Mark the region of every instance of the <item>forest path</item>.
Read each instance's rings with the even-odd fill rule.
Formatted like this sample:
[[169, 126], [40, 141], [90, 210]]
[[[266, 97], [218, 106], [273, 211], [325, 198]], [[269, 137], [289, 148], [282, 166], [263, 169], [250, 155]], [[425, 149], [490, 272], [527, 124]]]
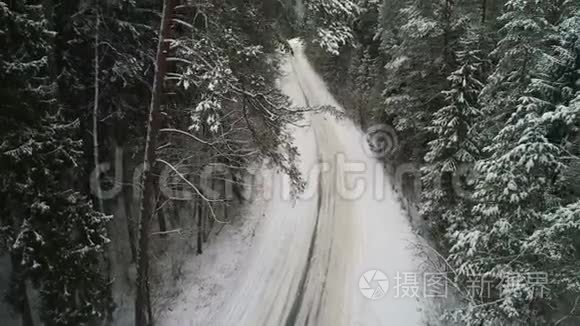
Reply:
[[[264, 220], [258, 231], [249, 257], [229, 297], [215, 313], [212, 324], [227, 326], [319, 325], [323, 326], [380, 325], [407, 326], [422, 325], [422, 304], [420, 298], [404, 297], [404, 289], [397, 286], [396, 278], [404, 273], [416, 273], [417, 281], [422, 279], [419, 269], [420, 262], [413, 247], [418, 241], [394, 194], [381, 165], [364, 151], [364, 134], [348, 120], [339, 120], [327, 114], [312, 114], [309, 118], [310, 126], [294, 128], [295, 144], [300, 153], [299, 167], [307, 183], [306, 190], [295, 199], [291, 198], [288, 178], [276, 173], [265, 176], [263, 191], [267, 198]], [[329, 105], [340, 108], [307, 60], [299, 42], [291, 41], [295, 55], [288, 59], [280, 86], [296, 106], [312, 106]], [[359, 288], [359, 278], [368, 270], [378, 270], [387, 275], [390, 285], [385, 296], [377, 300], [366, 299]], [[371, 282], [371, 287], [376, 287], [377, 283]]]

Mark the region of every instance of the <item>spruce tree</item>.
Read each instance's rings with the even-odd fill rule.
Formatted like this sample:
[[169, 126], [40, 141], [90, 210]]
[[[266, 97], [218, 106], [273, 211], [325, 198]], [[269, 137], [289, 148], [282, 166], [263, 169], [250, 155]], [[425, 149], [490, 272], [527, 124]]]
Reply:
[[349, 44], [353, 41], [353, 34], [351, 24], [361, 10], [356, 1], [348, 0], [304, 0], [304, 12], [302, 16], [301, 33], [307, 39], [318, 45], [327, 52], [333, 55], [338, 55], [340, 47]]
[[441, 92], [444, 96], [446, 105], [433, 114], [433, 119], [428, 128], [433, 135], [431, 140], [428, 144], [429, 150], [425, 156], [426, 165], [423, 169], [423, 191], [422, 216], [429, 221], [433, 235], [440, 241], [444, 242], [446, 233], [455, 231], [462, 223], [464, 219], [468, 219], [468, 209], [463, 200], [470, 198], [463, 198], [461, 181], [458, 177], [463, 173], [468, 173], [474, 163], [480, 156], [480, 143], [475, 126], [481, 118], [481, 113], [477, 101], [479, 93], [483, 87], [481, 80], [484, 62], [482, 51], [479, 50], [479, 36], [471, 30], [463, 38], [461, 42], [461, 49], [455, 53], [459, 67], [448, 76], [450, 89]]
[[79, 127], [78, 120], [66, 120], [56, 99], [56, 84], [50, 72], [49, 58], [53, 50], [52, 37], [40, 1], [6, 2], [0, 3], [0, 46], [4, 50], [0, 54], [0, 139], [0, 197], [2, 249], [9, 251], [12, 258], [12, 283], [8, 298], [26, 320], [30, 313], [27, 309], [26, 287], [29, 281], [39, 289], [42, 302], [40, 316], [47, 325], [63, 325], [80, 324], [99, 319], [109, 307], [107, 284], [101, 273], [100, 264], [104, 248], [108, 241], [105, 227], [108, 217], [94, 211], [89, 200], [74, 189], [74, 179], [82, 160], [81, 151], [82, 143], [74, 137]]
[[[504, 24], [501, 30], [502, 37], [493, 53], [500, 59], [482, 95], [488, 113], [493, 117], [487, 121], [492, 129], [488, 134], [487, 146], [484, 150], [488, 157], [477, 163], [479, 176], [474, 197], [476, 203], [472, 211], [473, 217], [467, 221], [465, 229], [457, 230], [452, 236], [453, 245], [450, 258], [460, 271], [476, 271], [498, 285], [498, 291], [467, 313], [469, 321], [475, 323], [486, 319], [523, 322], [548, 321], [550, 307], [556, 305], [560, 291], [566, 286], [560, 282], [564, 273], [577, 273], [577, 267], [565, 268], [561, 265], [556, 266], [550, 257], [554, 252], [549, 243], [540, 250], [532, 250], [544, 228], [552, 229], [557, 215], [565, 220], [575, 217], [573, 211], [564, 215], [558, 209], [563, 203], [556, 191], [555, 183], [566, 163], [561, 141], [577, 122], [578, 110], [558, 106], [561, 64], [549, 43], [555, 36], [556, 27], [546, 19], [552, 4], [548, 1], [507, 1], [505, 14], [501, 18]], [[548, 289], [538, 296], [538, 285], [530, 281], [530, 275], [544, 272], [550, 284], [542, 284]], [[565, 256], [560, 262], [565, 262], [574, 255], [573, 250], [556, 253]], [[564, 133], [557, 136], [551, 134], [555, 129]], [[520, 277], [514, 282], [513, 275]]]
[[398, 161], [420, 161], [424, 154], [425, 149], [423, 145], [415, 146], [427, 142], [429, 135], [427, 127], [432, 119], [432, 114], [444, 105], [444, 97], [442, 92], [447, 86], [446, 79], [454, 66], [452, 53], [457, 50], [457, 33], [462, 29], [456, 5], [453, 1], [436, 1], [412, 0], [404, 3], [393, 19], [395, 23], [388, 21], [384, 24], [389, 30], [383, 30], [382, 35], [383, 50], [388, 61], [385, 65], [385, 79], [383, 95], [384, 101], [384, 111], [381, 115], [392, 122], [393, 127], [398, 131], [400, 137]]

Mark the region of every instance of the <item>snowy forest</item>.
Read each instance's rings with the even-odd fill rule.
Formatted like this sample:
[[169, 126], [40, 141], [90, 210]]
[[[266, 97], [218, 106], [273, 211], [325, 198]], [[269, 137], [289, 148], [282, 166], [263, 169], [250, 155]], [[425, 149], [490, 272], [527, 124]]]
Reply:
[[[580, 325], [580, 0], [0, 0], [0, 325], [271, 326], [280, 325], [363, 326], [469, 326]], [[435, 275], [439, 291], [444, 282], [445, 293], [431, 291]]]

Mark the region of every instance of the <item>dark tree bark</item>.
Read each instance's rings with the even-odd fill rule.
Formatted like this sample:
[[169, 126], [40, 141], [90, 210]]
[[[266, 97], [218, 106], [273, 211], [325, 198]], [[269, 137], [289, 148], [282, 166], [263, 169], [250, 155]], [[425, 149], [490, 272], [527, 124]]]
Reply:
[[359, 115], [359, 121], [360, 127], [364, 129], [367, 128], [367, 121], [366, 115], [367, 117], [366, 107], [366, 103], [363, 103], [363, 104], [359, 106], [359, 111], [358, 109]]
[[143, 193], [141, 205], [141, 220], [139, 234], [139, 246], [138, 257], [135, 311], [135, 326], [152, 326], [149, 292], [149, 259], [148, 255], [150, 226], [156, 203], [155, 196], [156, 174], [154, 170], [156, 159], [157, 140], [161, 122], [161, 103], [164, 78], [167, 67], [167, 58], [168, 44], [165, 40], [169, 37], [170, 24], [175, 3], [174, 0], [165, 0], [164, 3], [160, 29], [152, 92], [149, 113], [149, 118], [145, 148], [144, 169], [142, 179]]
[[[223, 194], [223, 218], [226, 222], [228, 219], [228, 211], [229, 199], [228, 188], [230, 184], [229, 178], [226, 177], [228, 176], [224, 176], [223, 187], [224, 187]], [[232, 173], [228, 174], [231, 175], [231, 174]], [[213, 222], [212, 225], [214, 224]]]
[[173, 201], [171, 206], [172, 208], [172, 213], [170, 217], [172, 227], [176, 228], [181, 225], [179, 203], [178, 201]]
[[203, 213], [201, 216], [201, 230], [203, 244], [207, 242], [207, 220], [205, 212], [205, 209], [202, 209]]
[[25, 277], [22, 275], [21, 266], [22, 255], [13, 252], [10, 254], [12, 269], [13, 269], [12, 274], [12, 286], [16, 288], [14, 288], [14, 294], [18, 295], [18, 302], [16, 307], [22, 318], [21, 326], [34, 326], [27, 290], [26, 286], [27, 288]]
[[[131, 158], [130, 152], [127, 152], [128, 146], [127, 147], [128, 132], [130, 127], [126, 119], [117, 119], [114, 125], [113, 132], [115, 147], [122, 150], [120, 159], [121, 163], [119, 167], [116, 166], [115, 169], [120, 168], [122, 177], [121, 195], [124, 209], [126, 226], [127, 228], [127, 237], [131, 254], [131, 262], [135, 264], [137, 259], [136, 240], [136, 231], [135, 212], [133, 208], [134, 201], [133, 196], [133, 177], [132, 172], [134, 169]], [[117, 114], [120, 116], [124, 115], [123, 114], [121, 107], [117, 107]], [[115, 152], [115, 154], [115, 163], [119, 158]]]
[[501, 14], [503, 6], [504, 6], [505, 2], [505, 0], [487, 0], [486, 3], [486, 9], [487, 13], [486, 20], [491, 24], [495, 24], [496, 22], [497, 17]]
[[159, 231], [162, 232], [160, 236], [163, 238], [167, 237], [167, 235], [168, 234], [162, 233], [167, 231], [166, 220], [164, 212], [164, 209], [162, 205], [164, 204], [163, 202], [165, 198], [162, 194], [159, 194], [158, 199], [159, 197], [158, 204], [156, 210], [156, 214], [158, 222]]
[[232, 186], [231, 184], [233, 194], [240, 204], [242, 204], [245, 200], [243, 192], [243, 187], [242, 182], [244, 181], [242, 177], [238, 177], [234, 172], [232, 175]]
[[454, 4], [452, 0], [446, 0], [444, 10], [443, 17], [445, 25], [443, 35], [443, 56], [446, 64], [450, 64], [452, 60], [452, 56], [450, 46], [451, 23], [453, 7]]
[[229, 215], [228, 210], [229, 201], [225, 200], [224, 202], [224, 206], [223, 207], [224, 215], [223, 217], [224, 221], [228, 221], [229, 220], [229, 216], [227, 215]]
[[200, 197], [200, 203], [199, 201], [196, 205], [197, 226], [197, 254], [202, 254], [203, 250], [202, 248], [203, 246], [203, 234], [202, 223], [203, 213], [201, 200], [202, 200]]
[[164, 210], [165, 202], [167, 199], [161, 190], [159, 182], [159, 177], [156, 178], [155, 193], [156, 191], [155, 200], [156, 202], [154, 215], [156, 216], [158, 224], [159, 231], [161, 232], [160, 237], [164, 238], [168, 235], [162, 232], [167, 232], [167, 224], [165, 215]]
[[[135, 232], [136, 226], [135, 220], [133, 214], [133, 208], [132, 210], [133, 200], [132, 185], [123, 185], [123, 201], [125, 209], [128, 240], [132, 257], [132, 262], [136, 262], [137, 260], [136, 237]], [[124, 165], [123, 169], [127, 171], [130, 169], [125, 169], [130, 165]]]

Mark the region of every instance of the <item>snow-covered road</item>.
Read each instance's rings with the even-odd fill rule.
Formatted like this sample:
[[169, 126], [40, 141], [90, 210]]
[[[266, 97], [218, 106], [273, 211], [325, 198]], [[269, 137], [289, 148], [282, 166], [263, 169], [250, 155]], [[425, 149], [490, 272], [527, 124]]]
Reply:
[[[267, 219], [258, 237], [247, 269], [232, 292], [231, 298], [216, 317], [217, 325], [289, 325], [382, 325], [405, 326], [420, 325], [422, 304], [415, 298], [402, 298], [402, 292], [396, 293], [395, 276], [418, 271], [418, 263], [412, 245], [416, 240], [383, 172], [381, 166], [363, 150], [364, 135], [350, 121], [340, 121], [328, 115], [312, 115], [310, 127], [296, 129], [296, 143], [301, 155], [300, 168], [308, 182], [307, 189], [296, 202], [289, 199], [288, 179], [274, 177], [270, 189], [273, 195], [266, 213]], [[281, 88], [297, 106], [338, 105], [306, 59], [299, 43], [293, 41], [295, 55], [287, 62], [285, 78], [281, 79]], [[378, 301], [364, 298], [359, 288], [359, 279], [364, 272], [374, 269], [384, 272], [392, 283], [386, 296]]]
[[[337, 119], [327, 114], [312, 114], [308, 127], [295, 127], [295, 143], [301, 155], [299, 166], [308, 183], [305, 191], [295, 201], [291, 198], [288, 178], [271, 171], [266, 171], [262, 191], [267, 198], [264, 202], [263, 218], [256, 232], [255, 240], [236, 274], [227, 286], [227, 293], [218, 295], [212, 315], [205, 318], [204, 325], [235, 326], [319, 325], [324, 326], [378, 325], [407, 326], [422, 325], [422, 301], [412, 295], [406, 297], [396, 276], [419, 271], [419, 261], [412, 246], [417, 241], [380, 164], [363, 150], [364, 136], [350, 121]], [[297, 106], [338, 105], [306, 59], [299, 42], [292, 42], [294, 53], [285, 66], [285, 76], [280, 82], [280, 87]], [[379, 270], [386, 274], [390, 282], [387, 294], [378, 301], [365, 298], [359, 288], [359, 278], [368, 270]], [[175, 325], [192, 325], [191, 319], [174, 317], [170, 320], [181, 321]]]

